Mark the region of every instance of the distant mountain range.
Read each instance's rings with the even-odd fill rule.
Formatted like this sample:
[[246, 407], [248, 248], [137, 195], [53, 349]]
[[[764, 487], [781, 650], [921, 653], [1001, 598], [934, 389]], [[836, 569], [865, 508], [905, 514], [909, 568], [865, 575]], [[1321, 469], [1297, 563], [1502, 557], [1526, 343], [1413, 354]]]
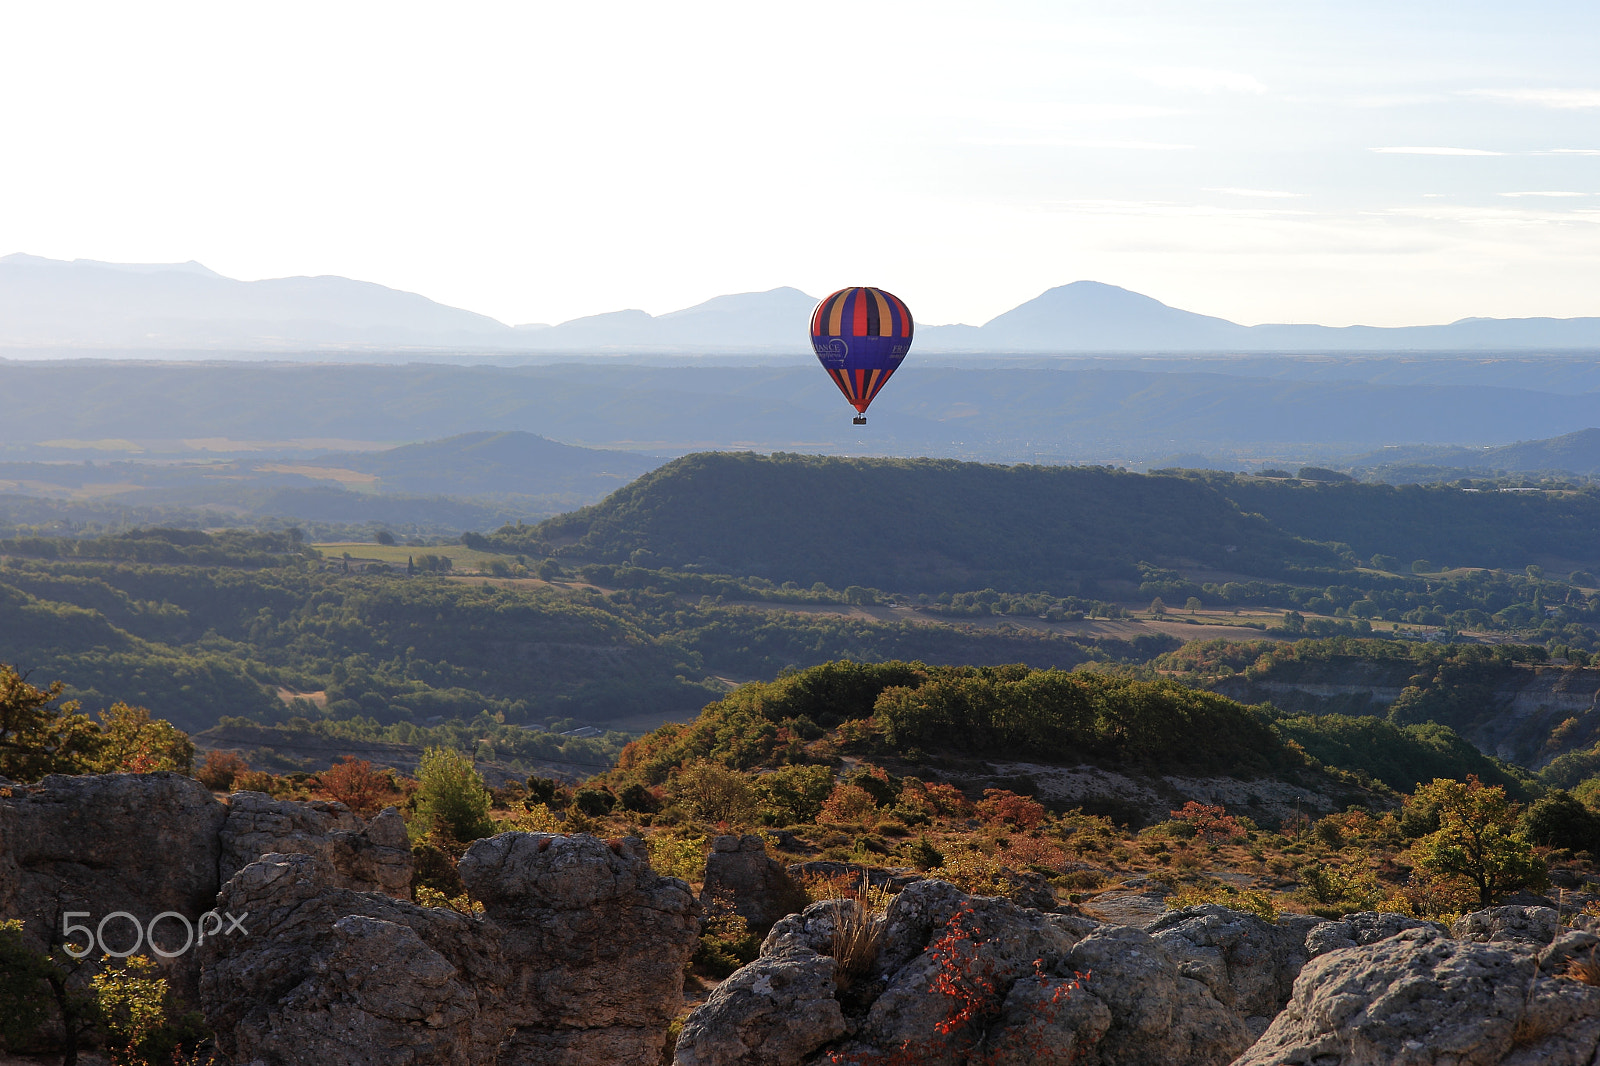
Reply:
[[1356, 467], [1391, 466], [1433, 466], [1471, 471], [1528, 473], [1537, 472], [1561, 472], [1600, 477], [1600, 429], [1589, 428], [1546, 439], [1524, 441], [1491, 448], [1472, 448], [1441, 446], [1411, 446], [1386, 448], [1347, 461]]
[[[694, 307], [658, 316], [630, 309], [555, 324], [508, 326], [494, 319], [376, 284], [332, 276], [286, 278], [247, 282], [224, 277], [199, 264], [114, 264], [83, 260], [64, 262], [19, 253], [0, 258], [0, 350], [276, 351], [425, 350], [449, 349], [577, 353], [677, 352], [806, 355], [805, 326], [816, 299], [794, 288], [716, 297]], [[1049, 291], [981, 325], [919, 326], [914, 351], [921, 353], [1275, 352], [1525, 350], [1600, 349], [1600, 317], [1501, 319], [1470, 318], [1444, 325], [1388, 327], [1269, 324], [1248, 326], [1175, 308], [1123, 288], [1081, 280]]]

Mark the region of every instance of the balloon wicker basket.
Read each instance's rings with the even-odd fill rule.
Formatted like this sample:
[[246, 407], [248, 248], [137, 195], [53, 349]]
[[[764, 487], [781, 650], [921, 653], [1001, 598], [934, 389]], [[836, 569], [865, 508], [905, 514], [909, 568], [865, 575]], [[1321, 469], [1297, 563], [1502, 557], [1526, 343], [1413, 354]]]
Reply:
[[865, 415], [857, 415], [852, 420], [854, 425], [865, 425], [867, 422]]

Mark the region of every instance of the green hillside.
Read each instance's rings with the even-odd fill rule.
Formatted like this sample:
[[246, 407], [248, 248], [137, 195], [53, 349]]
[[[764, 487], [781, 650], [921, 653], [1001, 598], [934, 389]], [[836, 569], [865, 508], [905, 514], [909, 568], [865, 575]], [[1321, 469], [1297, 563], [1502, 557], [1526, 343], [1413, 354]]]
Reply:
[[1287, 535], [1258, 516], [1246, 515], [1205, 482], [1183, 477], [1145, 476], [1103, 467], [1002, 466], [927, 459], [851, 459], [783, 454], [701, 453], [675, 460], [614, 493], [601, 503], [530, 527], [507, 527], [488, 539], [503, 549], [602, 562], [649, 561], [641, 565], [693, 566], [808, 585], [817, 582], [917, 592], [993, 588], [1078, 594], [1085, 578], [1139, 579], [1138, 561], [1181, 560], [1263, 576], [1280, 576], [1297, 567], [1334, 567], [1339, 559], [1329, 548]]

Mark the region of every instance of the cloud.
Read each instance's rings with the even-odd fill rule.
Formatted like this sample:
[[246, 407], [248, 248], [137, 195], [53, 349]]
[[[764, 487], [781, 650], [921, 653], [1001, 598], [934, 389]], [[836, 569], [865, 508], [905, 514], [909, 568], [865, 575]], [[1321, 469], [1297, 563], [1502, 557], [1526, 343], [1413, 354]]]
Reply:
[[1519, 191], [1517, 192], [1504, 192], [1498, 195], [1511, 198], [1526, 197], [1577, 197], [1589, 195], [1583, 192], [1569, 191]]
[[1581, 149], [1559, 148], [1535, 154], [1551, 154], [1555, 155], [1564, 154], [1569, 154], [1591, 156], [1600, 156], [1600, 149]]
[[1134, 74], [1163, 88], [1192, 91], [1207, 92], [1229, 91], [1259, 94], [1267, 92], [1267, 87], [1253, 76], [1244, 73], [1210, 68], [1161, 66], [1155, 67], [1134, 68]]
[[1438, 146], [1398, 146], [1396, 147], [1376, 147], [1369, 150], [1377, 153], [1446, 156], [1500, 156], [1507, 153], [1488, 150]]
[[1586, 89], [1482, 89], [1465, 91], [1463, 95], [1487, 97], [1560, 109], [1581, 109], [1600, 108], [1600, 90]]
[[1206, 188], [1207, 191], [1245, 197], [1280, 198], [1299, 198], [1306, 194], [1283, 191], [1225, 187]]

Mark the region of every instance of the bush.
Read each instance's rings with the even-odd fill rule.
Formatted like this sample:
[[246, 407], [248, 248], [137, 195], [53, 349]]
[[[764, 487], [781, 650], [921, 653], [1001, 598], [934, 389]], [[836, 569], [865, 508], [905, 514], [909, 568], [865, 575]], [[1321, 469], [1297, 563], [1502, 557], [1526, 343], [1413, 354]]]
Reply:
[[659, 809], [659, 803], [649, 789], [636, 782], [623, 788], [617, 795], [618, 803], [624, 810], [639, 813], [653, 813]]
[[989, 824], [1000, 823], [1023, 829], [1037, 828], [1044, 820], [1046, 812], [1044, 807], [1036, 801], [1003, 789], [985, 789], [983, 800], [976, 805], [978, 816]]
[[195, 774], [196, 778], [211, 791], [230, 791], [238, 777], [249, 770], [248, 764], [237, 752], [214, 750], [207, 753], [204, 761]]
[[602, 817], [610, 813], [618, 800], [609, 790], [585, 788], [580, 790], [574, 795], [573, 806], [588, 817]]
[[867, 817], [876, 813], [877, 806], [871, 794], [857, 784], [841, 784], [834, 788], [822, 806], [821, 817], [824, 821], [840, 824], [859, 824]]
[[465, 843], [493, 833], [494, 827], [489, 815], [491, 799], [480, 774], [476, 771], [470, 758], [451, 749], [427, 748], [420, 762], [418, 772], [419, 788], [415, 798], [417, 815], [459, 842]]
[[738, 825], [747, 824], [753, 819], [756, 808], [756, 793], [748, 780], [741, 774], [709, 761], [700, 761], [687, 766], [674, 776], [671, 786], [676, 799], [693, 817], [712, 822], [728, 822]]
[[1527, 840], [1534, 844], [1568, 849], [1572, 851], [1600, 852], [1600, 817], [1566, 790], [1555, 790], [1535, 802], [1522, 816], [1522, 829]]
[[762, 815], [774, 825], [810, 824], [816, 820], [833, 788], [833, 773], [828, 767], [813, 765], [794, 765], [781, 768], [757, 778], [754, 783]]
[[391, 779], [386, 775], [373, 771], [370, 762], [346, 755], [332, 767], [318, 776], [323, 790], [358, 814], [367, 816], [377, 812], [381, 798], [388, 793]]

